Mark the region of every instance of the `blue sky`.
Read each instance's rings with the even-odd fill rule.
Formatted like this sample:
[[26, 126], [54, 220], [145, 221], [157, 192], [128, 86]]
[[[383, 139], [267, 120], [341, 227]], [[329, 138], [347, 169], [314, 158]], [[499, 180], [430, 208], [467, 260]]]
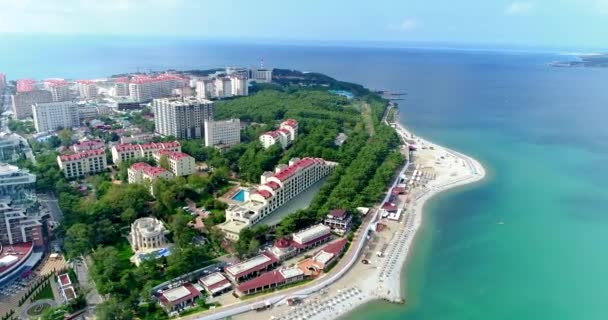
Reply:
[[608, 46], [608, 0], [532, 0], [528, 1], [490, 0], [395, 0], [351, 1], [311, 0], [301, 1], [279, 0], [257, 0], [249, 1], [227, 0], [0, 0], [0, 33], [33, 33], [191, 36], [213, 38], [309, 41], [330, 41], [441, 42], [472, 44], [508, 44], [528, 46], [548, 46], [578, 48], [604, 48]]

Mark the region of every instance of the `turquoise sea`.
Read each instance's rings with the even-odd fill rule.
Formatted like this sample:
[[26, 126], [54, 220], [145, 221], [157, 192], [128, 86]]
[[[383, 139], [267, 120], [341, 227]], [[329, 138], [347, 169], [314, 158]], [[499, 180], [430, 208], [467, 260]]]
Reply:
[[402, 122], [417, 134], [477, 158], [488, 170], [487, 180], [439, 195], [427, 204], [423, 224], [404, 272], [407, 303], [402, 306], [380, 303], [368, 304], [343, 319], [446, 319], [450, 320], [489, 319], [607, 319], [608, 283], [608, 128], [608, 69], [573, 69], [548, 67], [547, 62], [568, 58], [548, 51], [536, 52], [473, 50], [292, 46], [166, 39], [3, 37], [0, 47], [0, 70], [13, 79], [19, 77], [50, 77], [85, 78], [141, 70], [208, 68], [229, 65], [254, 66], [263, 57], [266, 66], [323, 72], [342, 80], [361, 83], [371, 88], [408, 92], [400, 106]]

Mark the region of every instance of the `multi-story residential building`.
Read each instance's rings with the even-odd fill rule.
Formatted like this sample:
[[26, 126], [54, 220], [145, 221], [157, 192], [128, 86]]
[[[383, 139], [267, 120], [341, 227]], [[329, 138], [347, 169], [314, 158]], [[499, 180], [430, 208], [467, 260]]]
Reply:
[[44, 90], [30, 90], [32, 91], [19, 92], [11, 96], [12, 103], [12, 107], [13, 115], [18, 119], [24, 119], [32, 116], [32, 105], [38, 103], [48, 103], [53, 101], [51, 92]]
[[168, 231], [162, 222], [156, 218], [148, 217], [136, 219], [131, 225], [131, 231], [130, 235], [132, 250], [135, 252], [147, 251], [154, 249], [165, 247], [167, 243], [165, 235]]
[[54, 131], [63, 128], [70, 128], [79, 126], [79, 120], [78, 105], [73, 102], [53, 102], [49, 103], [40, 103], [34, 104], [32, 108], [35, 127], [37, 132], [41, 132]]
[[69, 84], [66, 80], [60, 79], [49, 79], [44, 82], [46, 88], [51, 92], [52, 96], [53, 102], [59, 102], [71, 100], [71, 96]]
[[211, 79], [201, 79], [203, 80], [198, 80], [196, 83], [196, 90], [197, 98], [202, 99], [210, 99], [215, 98], [215, 81]]
[[192, 97], [186, 98], [171, 98], [157, 99], [153, 100], [155, 125], [156, 132], [165, 136], [172, 136], [181, 139], [189, 139], [202, 138], [204, 133], [204, 120], [213, 120], [214, 108], [213, 102], [205, 99], [200, 99]]
[[206, 120], [204, 124], [205, 130], [204, 137], [205, 135], [205, 143], [206, 147], [219, 146], [229, 147], [240, 143], [240, 132], [241, 128], [239, 119], [229, 119], [231, 120], [220, 121]]
[[352, 216], [347, 210], [343, 209], [334, 209], [329, 212], [324, 220], [324, 224], [328, 226], [337, 233], [342, 235], [349, 231], [352, 223]]
[[152, 159], [153, 155], [160, 150], [167, 150], [177, 152], [181, 152], [181, 144], [177, 141], [170, 142], [155, 143], [135, 144], [122, 144], [116, 145], [111, 148], [112, 158], [114, 164], [119, 165], [123, 161], [140, 158], [143, 159]]
[[225, 232], [227, 238], [233, 240], [238, 240], [239, 231], [244, 228], [258, 223], [288, 201], [295, 197], [318, 181], [331, 174], [337, 165], [337, 163], [324, 160], [320, 158], [294, 158], [290, 160], [288, 165], [283, 164], [276, 167], [275, 172], [265, 172], [261, 177], [261, 185], [257, 187], [257, 191], [251, 193], [248, 200], [241, 204], [231, 204], [226, 211], [226, 222], [218, 226]]
[[270, 147], [275, 144], [279, 143], [284, 150], [291, 145], [293, 141], [297, 138], [298, 126], [298, 122], [293, 119], [287, 119], [281, 123], [278, 130], [270, 131], [263, 133], [265, 134], [260, 135], [259, 139], [265, 149]]
[[16, 85], [16, 92], [18, 93], [23, 92], [27, 92], [35, 90], [37, 81], [33, 79], [18, 79]]
[[272, 70], [270, 69], [252, 69], [251, 72], [251, 80], [258, 82], [265, 83], [270, 83], [272, 80]]
[[105, 149], [92, 149], [90, 150], [81, 151], [73, 154], [61, 155], [57, 157], [58, 164], [61, 170], [63, 171], [66, 178], [70, 178], [82, 176], [92, 173], [101, 172], [105, 170], [107, 166], [107, 163]]
[[77, 83], [79, 95], [82, 98], [87, 99], [96, 98], [98, 95], [98, 89], [97, 85], [95, 81], [87, 80], [78, 80]]
[[105, 145], [104, 141], [100, 140], [83, 140], [71, 146], [71, 149], [75, 152], [79, 152], [98, 149], [104, 149]]
[[154, 158], [157, 164], [160, 165], [163, 158], [166, 157], [168, 164], [168, 170], [175, 176], [185, 176], [193, 174], [195, 171], [195, 159], [189, 155], [181, 152], [177, 152], [166, 150], [159, 150], [154, 154]]
[[6, 75], [2, 73], [0, 73], [0, 92], [4, 91], [4, 90], [6, 87], [7, 86]]
[[231, 96], [247, 96], [248, 94], [248, 89], [247, 78], [244, 76], [240, 74], [235, 74], [228, 76], [231, 81]]
[[230, 78], [226, 77], [221, 77], [216, 79], [215, 80], [215, 97], [221, 98], [228, 97], [232, 96], [232, 81]]
[[35, 190], [34, 186], [36, 181], [36, 176], [30, 173], [26, 169], [21, 169], [16, 166], [4, 163], [0, 163], [0, 197], [7, 197], [13, 200], [14, 203], [20, 203], [26, 201], [34, 201], [36, 198]]
[[147, 101], [156, 98], [170, 96], [173, 90], [185, 87], [188, 81], [188, 79], [182, 77], [174, 74], [163, 74], [153, 77], [142, 75], [135, 76], [130, 82], [129, 87], [129, 93], [131, 98], [136, 101]]
[[16, 134], [11, 134], [4, 132], [0, 132], [0, 162], [5, 161], [13, 161], [18, 159], [23, 152], [27, 147], [27, 141], [23, 138]]
[[143, 162], [139, 162], [132, 165], [128, 170], [128, 183], [147, 183], [149, 186], [149, 191], [152, 196], [155, 196], [154, 187], [154, 182], [158, 179], [168, 180], [172, 178], [173, 174], [165, 169], [160, 167], [156, 167]]
[[119, 77], [121, 78], [117, 78], [113, 79], [114, 83], [114, 95], [118, 97], [126, 97], [130, 96], [129, 85], [129, 78], [127, 77]]
[[33, 242], [34, 246], [44, 246], [44, 239], [42, 229], [42, 224], [39, 217], [35, 216], [28, 216], [23, 209], [19, 209], [11, 205], [10, 201], [0, 201], [0, 243], [7, 245], [29, 242]]

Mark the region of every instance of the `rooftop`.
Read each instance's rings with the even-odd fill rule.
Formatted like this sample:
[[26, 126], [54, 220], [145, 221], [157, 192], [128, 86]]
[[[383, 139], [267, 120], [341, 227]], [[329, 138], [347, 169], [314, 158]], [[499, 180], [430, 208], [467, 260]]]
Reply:
[[86, 150], [82, 151], [72, 154], [61, 155], [60, 158], [61, 161], [71, 161], [78, 160], [86, 158], [93, 156], [105, 155], [105, 150], [103, 149], [94, 149], [90, 150]]
[[293, 234], [293, 240], [296, 244], [300, 245], [304, 245], [321, 238], [330, 235], [330, 228], [322, 224], [318, 224], [316, 225], [298, 232]]
[[160, 300], [165, 303], [177, 304], [183, 301], [191, 299], [199, 296], [200, 292], [190, 283], [187, 283], [182, 286], [165, 291], [161, 293]]
[[293, 164], [277, 173], [275, 177], [281, 181], [283, 181], [289, 178], [294, 175], [297, 171], [302, 170], [314, 164], [322, 164], [326, 162], [320, 158], [305, 158], [300, 160], [295, 161]]
[[333, 218], [340, 219], [346, 216], [347, 215], [347, 211], [344, 209], [334, 209], [329, 212], [328, 217]]
[[303, 273], [300, 269], [295, 267], [277, 270], [264, 273], [260, 276], [253, 279], [245, 282], [238, 286], [238, 290], [242, 292], [246, 292], [253, 289], [262, 287], [267, 286], [273, 284], [279, 283], [288, 279], [303, 275]]
[[265, 254], [261, 254], [252, 258], [234, 265], [228, 267], [224, 270], [230, 274], [237, 278], [243, 275], [256, 271], [264, 269], [270, 265], [276, 262], [275, 258]]

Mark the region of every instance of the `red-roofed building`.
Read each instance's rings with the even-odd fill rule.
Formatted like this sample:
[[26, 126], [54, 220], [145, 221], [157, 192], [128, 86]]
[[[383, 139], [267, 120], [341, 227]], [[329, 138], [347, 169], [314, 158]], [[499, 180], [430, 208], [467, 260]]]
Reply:
[[266, 132], [259, 137], [260, 141], [265, 149], [269, 148], [276, 143], [280, 143], [281, 147], [285, 149], [291, 145], [295, 140], [297, 136], [298, 128], [298, 124], [296, 120], [292, 119], [288, 119], [280, 124], [279, 129], [275, 131], [270, 131]]
[[293, 267], [288, 268], [284, 268], [277, 270], [267, 272], [257, 277], [242, 283], [237, 287], [237, 291], [242, 295], [254, 294], [254, 293], [266, 290], [275, 289], [288, 284], [300, 281], [304, 279], [304, 273], [299, 268]]
[[397, 206], [395, 204], [387, 202], [383, 205], [383, 209], [388, 212], [397, 212], [398, 210]]
[[27, 261], [33, 251], [34, 245], [32, 242], [24, 242], [22, 243], [15, 243], [10, 245], [4, 244], [5, 245], [0, 244], [0, 280], [6, 276], [15, 271], [22, 265]]
[[165, 169], [160, 167], [156, 167], [143, 162], [139, 162], [132, 165], [128, 170], [128, 183], [142, 183], [146, 182], [149, 183], [150, 192], [154, 197], [154, 181], [159, 178], [161, 179], [168, 180], [172, 178], [173, 174]]
[[249, 200], [241, 204], [235, 204], [230, 206], [226, 211], [226, 217], [227, 221], [219, 226], [230, 240], [237, 240], [239, 231], [245, 227], [256, 224], [284, 204], [319, 181], [332, 173], [337, 163], [326, 161], [320, 158], [294, 158], [290, 160], [288, 165], [283, 164], [276, 167], [275, 172], [265, 172], [261, 177], [261, 185], [259, 185], [256, 192], [250, 194]]
[[96, 82], [91, 80], [77, 80], [76, 82], [78, 87], [78, 91], [81, 98], [87, 99], [96, 98], [98, 95], [98, 88]]
[[176, 74], [170, 74], [166, 73], [153, 77], [146, 75], [137, 75], [132, 78], [129, 84], [129, 94], [132, 99], [136, 101], [147, 101], [155, 98], [159, 98], [165, 96], [170, 96], [173, 90], [185, 87], [189, 80]]
[[25, 92], [29, 92], [35, 90], [36, 80], [32, 79], [20, 79], [18, 80], [17, 81], [16, 88], [16, 92], [18, 93]]
[[75, 152], [79, 152], [97, 149], [104, 149], [105, 147], [105, 143], [101, 140], [85, 140], [71, 146], [72, 150]]
[[106, 170], [107, 164], [105, 149], [90, 149], [71, 154], [61, 155], [57, 157], [58, 164], [61, 170], [63, 171], [66, 178], [70, 178], [82, 176], [92, 173], [102, 172]]
[[135, 159], [139, 158], [152, 159], [154, 154], [160, 150], [165, 150], [177, 152], [181, 152], [181, 146], [177, 140], [172, 142], [155, 143], [137, 144], [120, 144], [112, 147], [111, 151], [114, 164], [119, 165], [122, 161], [126, 161], [130, 159]]
[[251, 277], [259, 274], [264, 271], [269, 270], [277, 265], [278, 261], [272, 254], [267, 253], [263, 253], [254, 257], [236, 264], [226, 267], [224, 270], [229, 279], [235, 282], [240, 282]]
[[229, 291], [231, 289], [232, 285], [224, 275], [218, 272], [216, 272], [207, 276], [200, 278], [198, 282], [208, 292], [211, 297], [220, 295], [225, 292]]
[[159, 294], [158, 299], [161, 306], [167, 313], [175, 312], [179, 312], [185, 309], [194, 305], [197, 298], [201, 297], [201, 293], [192, 283], [187, 283], [179, 287], [170, 289], [163, 292]]
[[185, 176], [193, 174], [195, 171], [195, 159], [186, 153], [180, 152], [171, 151], [167, 149], [161, 149], [154, 154], [154, 158], [158, 165], [163, 157], [166, 157], [169, 167], [168, 169], [176, 176]]
[[52, 96], [53, 102], [67, 101], [71, 99], [69, 84], [66, 80], [62, 79], [48, 79], [44, 81], [44, 83], [46, 88], [50, 91]]
[[344, 209], [334, 209], [329, 212], [324, 220], [324, 224], [330, 227], [333, 231], [343, 235], [350, 230], [351, 225], [352, 221], [352, 215]]

